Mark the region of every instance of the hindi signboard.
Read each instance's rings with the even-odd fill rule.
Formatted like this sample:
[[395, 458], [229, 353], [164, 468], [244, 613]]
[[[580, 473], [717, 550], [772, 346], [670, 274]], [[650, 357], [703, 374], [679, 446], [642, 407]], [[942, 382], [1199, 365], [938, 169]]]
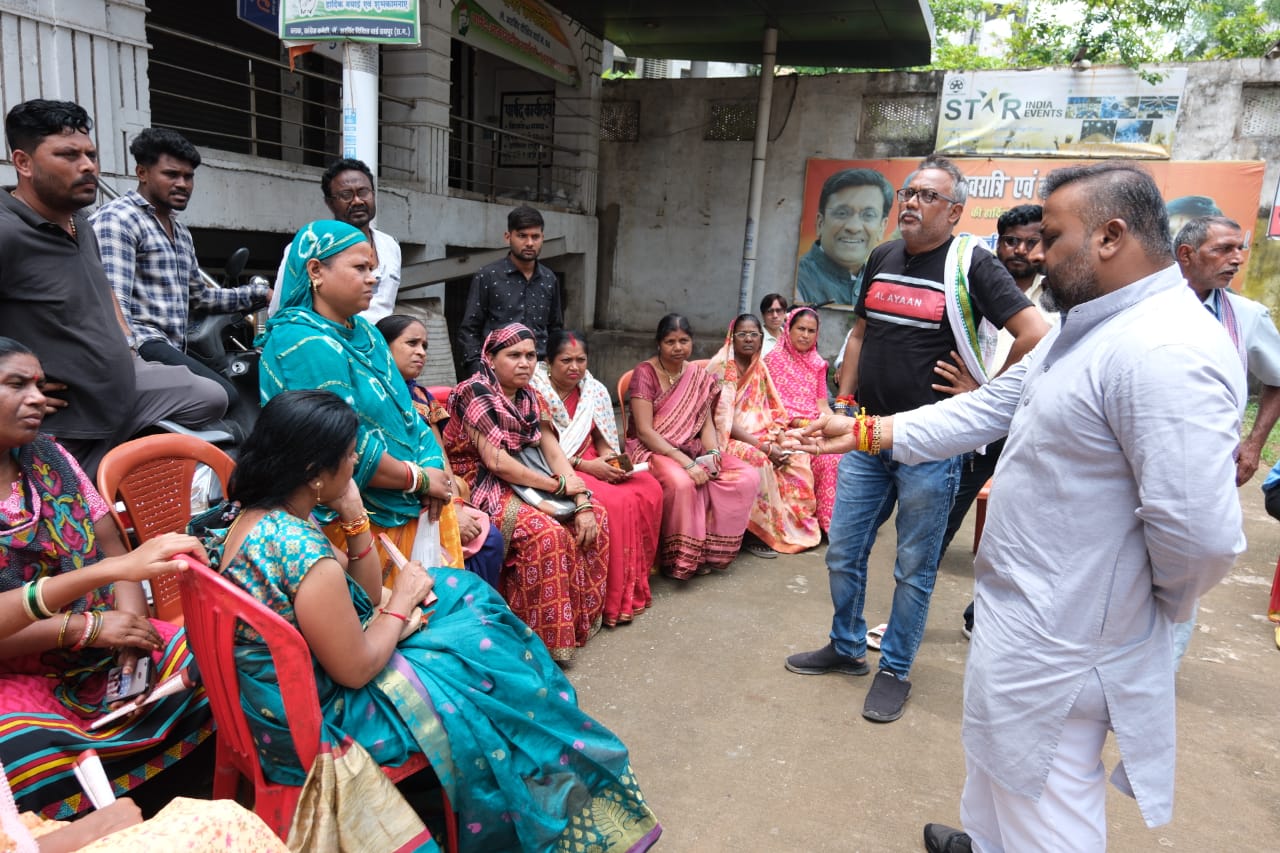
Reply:
[[526, 138], [516, 138], [503, 135], [500, 140], [499, 163], [500, 167], [531, 167], [551, 165], [554, 130], [555, 96], [553, 91], [539, 92], [508, 92], [501, 95], [500, 125], [502, 129], [517, 133]]
[[[892, 194], [920, 164], [915, 157], [865, 161], [809, 159], [807, 163], [797, 262], [795, 301], [835, 308], [852, 308], [864, 264], [873, 247], [896, 236], [896, 218], [900, 208]], [[1246, 245], [1251, 244], [1262, 190], [1264, 163], [1260, 161], [1155, 161], [1142, 164], [1153, 176], [1167, 202], [1172, 236], [1190, 218], [1208, 213], [1222, 214], [1241, 223], [1246, 232]], [[972, 233], [994, 243], [997, 218], [1009, 209], [1021, 204], [1040, 204], [1040, 180], [1051, 171], [1068, 165], [1089, 164], [1089, 160], [975, 159], [953, 161], [966, 177], [968, 200], [954, 233]], [[818, 209], [824, 186], [831, 188], [823, 212]], [[1237, 277], [1237, 286], [1246, 277], [1242, 274]]]
[[1079, 71], [1058, 70], [949, 72], [943, 84], [935, 150], [948, 155], [1023, 157], [1112, 158], [1116, 157], [1169, 158], [1186, 80], [1186, 68], [1164, 70], [1161, 82], [1151, 84], [1126, 67]]
[[452, 32], [455, 38], [474, 47], [534, 71], [555, 81], [575, 86], [579, 84], [580, 76], [574, 52], [557, 19], [558, 15], [537, 0], [457, 0], [452, 13]]
[[279, 21], [279, 36], [283, 41], [308, 43], [346, 40], [373, 43], [420, 44], [420, 37], [418, 0], [282, 0]]

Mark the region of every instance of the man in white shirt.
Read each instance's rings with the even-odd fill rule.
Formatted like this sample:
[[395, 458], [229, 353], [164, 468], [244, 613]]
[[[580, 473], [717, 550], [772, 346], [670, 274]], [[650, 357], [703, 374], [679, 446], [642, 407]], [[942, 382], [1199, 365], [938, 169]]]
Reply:
[[[374, 250], [374, 276], [378, 280], [369, 307], [359, 314], [373, 324], [393, 313], [401, 280], [401, 250], [395, 238], [373, 227], [372, 223], [376, 215], [376, 191], [372, 172], [364, 162], [354, 158], [344, 158], [333, 163], [321, 177], [321, 187], [326, 203], [334, 219], [357, 227], [367, 236]], [[269, 313], [274, 314], [278, 307], [288, 253], [287, 248], [278, 271]]]
[[[944, 457], [1009, 434], [991, 495], [987, 524], [975, 563], [977, 618], [965, 675], [963, 732], [967, 777], [960, 808], [966, 832], [932, 823], [924, 827], [925, 848], [932, 853], [1020, 851], [1093, 851], [1106, 849], [1104, 742], [1113, 731], [1122, 761], [1110, 777], [1120, 790], [1135, 797], [1148, 827], [1171, 820], [1176, 734], [1172, 646], [1172, 625], [1189, 617], [1196, 599], [1224, 577], [1245, 545], [1233, 473], [1245, 388], [1244, 371], [1216, 322], [1187, 290], [1170, 251], [1166, 213], [1155, 181], [1136, 164], [1107, 163], [1056, 170], [1044, 180], [1043, 240], [1035, 256], [1064, 318], [1026, 357], [982, 388], [870, 424], [882, 446], [891, 446], [894, 460], [909, 465]], [[830, 418], [813, 450], [834, 453], [853, 446], [850, 418]]]
[[[1197, 217], [1186, 222], [1174, 239], [1175, 256], [1189, 287], [1226, 330], [1246, 371], [1257, 379], [1261, 386], [1257, 415], [1249, 435], [1240, 442], [1236, 461], [1235, 484], [1241, 487], [1253, 477], [1259, 465], [1261, 451], [1280, 415], [1280, 335], [1266, 306], [1231, 291], [1229, 286], [1243, 263], [1246, 250], [1244, 232], [1237, 222], [1221, 215]], [[1194, 632], [1197, 616], [1175, 627], [1175, 663], [1179, 666]]]

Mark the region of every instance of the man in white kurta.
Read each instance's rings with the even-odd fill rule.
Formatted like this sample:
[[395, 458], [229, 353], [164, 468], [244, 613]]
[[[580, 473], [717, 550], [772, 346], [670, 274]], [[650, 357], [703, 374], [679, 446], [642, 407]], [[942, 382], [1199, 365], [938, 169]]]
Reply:
[[[1245, 390], [1243, 371], [1226, 334], [1185, 285], [1167, 246], [1167, 226], [1154, 182], [1139, 167], [1105, 164], [1060, 170], [1047, 178], [1043, 231], [1047, 283], [1063, 312], [1062, 320], [1023, 361], [975, 392], [899, 415], [882, 425], [895, 460], [908, 464], [946, 457], [1007, 434], [975, 567], [977, 622], [965, 675], [963, 739], [968, 769], [961, 812], [967, 834], [930, 823], [924, 834], [929, 851], [1079, 851], [1105, 849], [1105, 777], [1100, 755], [1108, 730], [1114, 731], [1122, 759], [1111, 779], [1136, 800], [1149, 827], [1168, 822], [1172, 809], [1175, 733], [1171, 627], [1189, 616], [1194, 600], [1223, 577], [1244, 547], [1233, 460]], [[832, 420], [824, 434], [837, 436], [842, 425]]]

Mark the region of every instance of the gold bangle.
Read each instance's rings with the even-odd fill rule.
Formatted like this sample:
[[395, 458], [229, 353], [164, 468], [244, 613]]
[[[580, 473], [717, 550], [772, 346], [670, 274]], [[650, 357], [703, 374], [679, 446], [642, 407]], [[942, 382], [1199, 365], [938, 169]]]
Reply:
[[64, 642], [67, 629], [72, 613], [69, 611], [64, 614], [64, 618], [61, 625], [57, 638], [56, 647], [60, 649], [64, 648]]

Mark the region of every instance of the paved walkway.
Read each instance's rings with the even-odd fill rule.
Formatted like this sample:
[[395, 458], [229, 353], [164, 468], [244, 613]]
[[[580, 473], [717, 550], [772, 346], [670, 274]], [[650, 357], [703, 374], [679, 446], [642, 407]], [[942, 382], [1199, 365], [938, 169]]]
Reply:
[[[967, 645], [960, 631], [962, 610], [971, 597], [971, 515], [942, 562], [925, 638], [912, 674], [913, 694], [902, 720], [881, 726], [859, 716], [869, 678], [793, 675], [782, 668], [785, 656], [824, 644], [831, 612], [822, 550], [767, 561], [744, 554], [725, 575], [703, 576], [683, 585], [655, 576], [655, 606], [634, 624], [600, 634], [568, 669], [584, 707], [614, 729], [625, 741], [646, 794], [664, 826], [663, 853], [727, 851], [919, 851], [925, 821], [958, 822], [964, 763], [960, 737], [962, 675]], [[1148, 831], [1134, 802], [1111, 789], [1107, 806], [1112, 851], [1227, 851], [1280, 850], [1280, 657], [1264, 610], [1280, 543], [1280, 524], [1264, 514], [1258, 478], [1242, 490], [1250, 548], [1228, 578], [1208, 595], [1178, 683], [1179, 760], [1174, 821]], [[871, 624], [886, 619], [892, 588], [893, 522], [888, 523], [873, 554], [867, 616]], [[1119, 760], [1112, 740], [1106, 759], [1108, 770]]]

